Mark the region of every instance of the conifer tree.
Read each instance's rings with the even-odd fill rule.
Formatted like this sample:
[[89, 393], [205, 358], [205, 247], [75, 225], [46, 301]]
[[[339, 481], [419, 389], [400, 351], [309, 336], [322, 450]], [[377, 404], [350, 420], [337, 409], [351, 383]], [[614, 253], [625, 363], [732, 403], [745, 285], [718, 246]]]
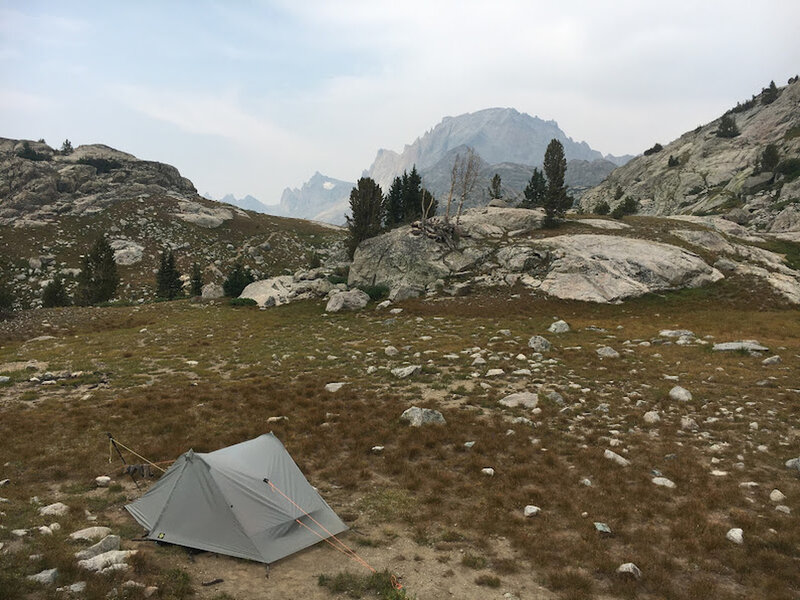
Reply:
[[156, 275], [157, 291], [157, 297], [164, 298], [170, 300], [174, 299], [182, 294], [182, 286], [181, 275], [176, 266], [174, 255], [172, 250], [166, 250], [161, 253], [160, 265]]
[[543, 168], [547, 181], [547, 187], [544, 202], [545, 215], [544, 226], [553, 228], [557, 223], [557, 219], [564, 217], [567, 209], [571, 206], [572, 202], [567, 193], [564, 181], [566, 170], [566, 161], [562, 144], [556, 139], [552, 139], [545, 152]]
[[391, 228], [404, 222], [403, 199], [403, 180], [398, 176], [393, 181], [384, 201], [385, 224], [387, 228]]
[[523, 193], [525, 198], [521, 204], [522, 208], [534, 208], [543, 206], [547, 187], [547, 184], [543, 173], [538, 168], [534, 168], [533, 173]]
[[61, 278], [57, 276], [45, 286], [42, 296], [42, 305], [44, 308], [69, 306], [71, 302]]
[[729, 114], [724, 114], [721, 118], [717, 133], [717, 137], [730, 138], [737, 137], [740, 133], [736, 124], [735, 118]]
[[358, 245], [364, 240], [374, 236], [381, 232], [384, 219], [383, 218], [384, 198], [380, 187], [372, 178], [364, 177], [357, 182], [357, 186], [352, 189], [350, 196], [350, 206], [351, 216], [346, 217], [348, 231], [347, 246], [349, 258], [352, 258]]
[[223, 291], [225, 296], [233, 298], [240, 296], [243, 291], [248, 285], [254, 281], [254, 277], [248, 268], [244, 267], [240, 261], [237, 261], [232, 271], [223, 283]]
[[202, 271], [198, 263], [194, 262], [192, 265], [191, 278], [191, 295], [195, 297], [202, 295], [202, 289], [204, 284]]
[[500, 199], [503, 197], [501, 176], [497, 173], [495, 173], [492, 179], [488, 188], [489, 197], [492, 199]]
[[403, 207], [404, 217], [403, 221], [407, 223], [414, 221], [421, 217], [422, 211], [422, 197], [421, 178], [414, 164], [411, 171], [407, 176], [404, 172], [403, 183]]
[[97, 239], [88, 254], [84, 255], [82, 262], [82, 268], [78, 278], [78, 287], [76, 291], [76, 304], [87, 306], [110, 300], [115, 296], [120, 280], [114, 256], [114, 252], [104, 235]]

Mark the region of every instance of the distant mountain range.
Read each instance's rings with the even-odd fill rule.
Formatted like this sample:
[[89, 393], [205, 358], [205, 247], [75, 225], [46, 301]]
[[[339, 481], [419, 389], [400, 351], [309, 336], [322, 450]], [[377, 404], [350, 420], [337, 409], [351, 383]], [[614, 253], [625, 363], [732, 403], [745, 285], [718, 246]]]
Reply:
[[[448, 192], [451, 166], [456, 155], [472, 147], [480, 159], [481, 167], [472, 205], [488, 204], [487, 187], [494, 173], [500, 174], [507, 199], [514, 201], [520, 198], [534, 167], [541, 167], [546, 147], [552, 139], [558, 139], [563, 144], [568, 164], [566, 180], [573, 194], [578, 196], [587, 189], [601, 182], [614, 168], [627, 162], [632, 156], [605, 156], [584, 142], [576, 142], [562, 131], [555, 121], [546, 121], [510, 108], [491, 108], [454, 117], [447, 117], [399, 153], [385, 149], [379, 149], [373, 163], [362, 175], [374, 178], [386, 193], [394, 178], [416, 166], [422, 177], [424, 186], [440, 198]], [[268, 206], [266, 210], [272, 214], [343, 224], [349, 208], [349, 195], [354, 183], [330, 178], [318, 172], [300, 188], [284, 189], [279, 206]]]

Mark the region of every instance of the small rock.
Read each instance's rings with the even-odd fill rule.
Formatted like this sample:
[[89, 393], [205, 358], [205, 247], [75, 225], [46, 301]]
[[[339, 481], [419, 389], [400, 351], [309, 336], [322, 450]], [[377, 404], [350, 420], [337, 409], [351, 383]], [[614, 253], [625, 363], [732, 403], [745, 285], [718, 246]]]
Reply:
[[10, 377], [8, 376], [0, 376], [0, 384], [2, 384], [6, 383], [10, 381]]
[[660, 422], [660, 416], [657, 411], [653, 410], [654, 411], [649, 411], [644, 414], [643, 418], [645, 423], [651, 425]]
[[158, 591], [158, 587], [154, 586], [147, 586], [143, 591], [143, 595], [145, 598], [149, 598], [155, 595]]
[[695, 337], [695, 335], [692, 331], [688, 330], [662, 330], [659, 332], [659, 336], [664, 337], [672, 338], [689, 337]]
[[762, 365], [766, 366], [780, 364], [782, 361], [781, 357], [777, 355], [775, 355], [762, 360]]
[[795, 470], [800, 471], [800, 457], [797, 458], [790, 459], [785, 462], [785, 464], [786, 468]]
[[108, 569], [115, 570], [121, 569], [126, 567], [125, 562], [129, 557], [138, 551], [111, 550], [88, 559], [78, 561], [78, 566], [84, 569], [91, 571], [104, 572]]
[[26, 529], [15, 529], [10, 531], [10, 533], [16, 537], [20, 538], [26, 536], [28, 532]]
[[563, 396], [559, 393], [553, 390], [546, 392], [545, 396], [548, 400], [560, 406], [564, 406], [565, 402]]
[[537, 352], [546, 352], [551, 349], [552, 345], [546, 338], [537, 335], [530, 338], [528, 342], [528, 346]]
[[341, 389], [345, 384], [346, 383], [340, 382], [336, 382], [332, 383], [329, 383], [325, 385], [325, 389], [327, 392], [334, 393]]
[[558, 334], [565, 333], [570, 331], [570, 327], [568, 323], [562, 320], [558, 320], [552, 323], [548, 329], [549, 332]]
[[475, 445], [475, 441], [468, 441], [464, 443], [464, 447], [469, 448], [471, 448]]
[[391, 372], [395, 377], [402, 379], [419, 374], [423, 368], [419, 365], [412, 365], [405, 367], [400, 367], [392, 369]]
[[606, 346], [602, 346], [596, 350], [597, 355], [602, 358], [617, 358], [621, 355], [617, 351], [610, 347]]
[[493, 476], [495, 472], [493, 468], [488, 467], [486, 468], [482, 468], [481, 471], [482, 474], [488, 476]]
[[669, 479], [664, 477], [655, 477], [651, 480], [654, 485], [665, 487], [672, 489], [676, 487], [675, 483]]
[[533, 505], [528, 505], [524, 507], [524, 515], [526, 518], [530, 517], [537, 516], [541, 511], [540, 507]]
[[44, 570], [39, 573], [27, 577], [28, 580], [36, 582], [45, 585], [53, 585], [58, 577], [58, 569], [52, 569]]
[[111, 532], [111, 529], [107, 527], [94, 526], [71, 533], [69, 537], [74, 540], [80, 540], [91, 541], [108, 536]]
[[402, 413], [400, 420], [408, 422], [412, 426], [417, 427], [430, 424], [447, 424], [442, 414], [438, 411], [426, 408], [421, 408], [413, 406]]
[[681, 429], [690, 429], [695, 430], [699, 429], [699, 425], [697, 423], [692, 417], [685, 416], [681, 418]]
[[351, 311], [363, 309], [368, 303], [370, 299], [366, 293], [359, 289], [356, 289], [344, 292], [335, 292], [330, 298], [325, 309], [326, 312], [339, 312], [343, 310], [351, 310]]
[[732, 542], [740, 545], [743, 544], [743, 530], [739, 528], [731, 528], [726, 534], [726, 539]]
[[600, 522], [594, 522], [594, 526], [597, 531], [604, 534], [611, 534], [612, 532], [610, 528], [606, 523]]
[[532, 409], [537, 407], [538, 403], [538, 394], [529, 392], [519, 392], [506, 396], [497, 402], [501, 405], [510, 408], [522, 407], [526, 409]]
[[85, 581], [81, 581], [72, 584], [68, 586], [56, 588], [56, 591], [69, 593], [74, 594], [82, 594], [86, 589], [87, 584]]
[[781, 512], [785, 514], [790, 514], [791, 510], [788, 506], [784, 505], [777, 505], [775, 508], [776, 511]]
[[384, 350], [385, 355], [391, 357], [396, 356], [400, 353], [396, 347], [389, 345], [391, 346], [387, 346]]
[[288, 417], [286, 416], [280, 415], [282, 416], [273, 416], [269, 417], [266, 419], [266, 423], [271, 424], [279, 423], [280, 422], [284, 421], [288, 421]]
[[744, 341], [729, 342], [714, 344], [712, 348], [713, 351], [736, 351], [759, 352], [765, 352], [769, 351], [769, 348], [760, 345], [758, 341], [754, 340], [742, 340]]
[[69, 507], [64, 504], [60, 502], [56, 502], [47, 506], [41, 507], [39, 510], [39, 514], [45, 516], [63, 516], [69, 511]]
[[505, 374], [503, 369], [495, 368], [497, 369], [490, 369], [486, 372], [485, 376], [488, 377], [493, 377]]
[[604, 452], [604, 458], [611, 460], [617, 464], [621, 466], [626, 467], [630, 465], [630, 461], [616, 453], [607, 449]]
[[103, 488], [107, 488], [111, 482], [111, 478], [107, 476], [99, 476], [95, 478], [95, 483], [97, 487]]
[[0, 480], [0, 487], [4, 487], [10, 484], [10, 479], [2, 479], [4, 480]]
[[52, 529], [50, 527], [46, 526], [41, 526], [37, 528], [39, 529], [38, 530], [41, 535], [52, 535], [53, 533]]
[[783, 502], [787, 498], [781, 491], [777, 489], [773, 489], [769, 496], [770, 501], [777, 503]]
[[99, 542], [90, 547], [76, 553], [75, 556], [77, 560], [86, 560], [112, 550], [119, 550], [120, 546], [120, 537], [116, 535], [108, 535]]
[[692, 400], [692, 395], [689, 391], [684, 388], [680, 386], [674, 386], [669, 392], [669, 398], [675, 401], [680, 401], [684, 402]]
[[371, 452], [377, 454], [383, 452], [384, 448], [384, 446], [376, 445], [371, 448]]
[[624, 575], [629, 575], [636, 579], [640, 579], [642, 575], [641, 570], [633, 563], [629, 562], [623, 564], [618, 567], [617, 572]]

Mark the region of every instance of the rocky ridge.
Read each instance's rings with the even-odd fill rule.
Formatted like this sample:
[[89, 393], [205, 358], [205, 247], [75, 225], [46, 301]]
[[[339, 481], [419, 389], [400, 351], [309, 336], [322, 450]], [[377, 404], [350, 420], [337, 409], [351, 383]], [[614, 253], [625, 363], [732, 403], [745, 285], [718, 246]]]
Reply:
[[[697, 215], [720, 214], [735, 222], [748, 225], [754, 229], [787, 235], [787, 239], [800, 239], [800, 151], [800, 81], [795, 81], [782, 88], [777, 88], [778, 98], [770, 103], [765, 91], [725, 114], [734, 119], [740, 133], [733, 137], [720, 137], [718, 133], [722, 117], [684, 134], [657, 151], [657, 146], [614, 171], [605, 181], [582, 196], [579, 204], [584, 211], [592, 212], [600, 201], [607, 201], [612, 208], [627, 196], [639, 201], [641, 213], [659, 215], [678, 214]], [[774, 144], [778, 152], [778, 164], [770, 169], [761, 169], [763, 153], [769, 144]], [[618, 187], [624, 192], [621, 198], [615, 198]]]

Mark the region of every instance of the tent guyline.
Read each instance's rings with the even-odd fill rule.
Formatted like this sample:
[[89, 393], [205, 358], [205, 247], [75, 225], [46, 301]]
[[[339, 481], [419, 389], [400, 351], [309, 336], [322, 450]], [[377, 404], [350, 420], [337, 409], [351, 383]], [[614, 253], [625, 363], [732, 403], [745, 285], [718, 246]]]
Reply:
[[112, 463], [112, 453], [113, 449], [116, 449], [124, 463], [125, 461], [117, 447], [121, 447], [146, 463], [154, 467], [164, 474], [166, 470], [157, 464], [140, 455], [117, 440], [108, 432], [109, 442], [109, 463]]

